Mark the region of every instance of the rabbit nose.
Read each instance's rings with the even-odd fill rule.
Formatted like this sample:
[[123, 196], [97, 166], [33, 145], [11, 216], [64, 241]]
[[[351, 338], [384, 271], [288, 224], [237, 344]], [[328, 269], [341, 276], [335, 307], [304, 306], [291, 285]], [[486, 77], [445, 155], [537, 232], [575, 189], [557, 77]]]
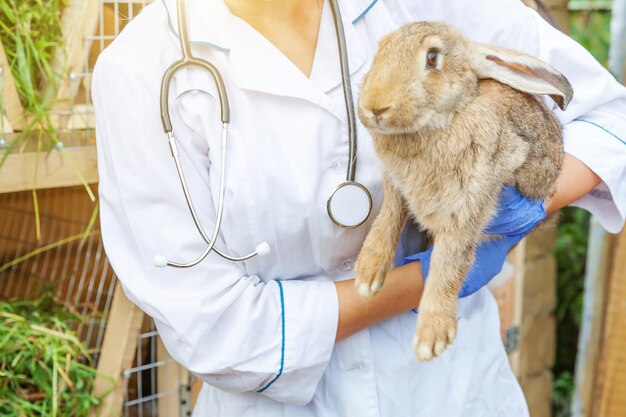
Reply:
[[388, 106], [384, 107], [372, 108], [371, 110], [374, 115], [374, 116], [378, 117], [380, 116], [391, 108], [391, 106]]

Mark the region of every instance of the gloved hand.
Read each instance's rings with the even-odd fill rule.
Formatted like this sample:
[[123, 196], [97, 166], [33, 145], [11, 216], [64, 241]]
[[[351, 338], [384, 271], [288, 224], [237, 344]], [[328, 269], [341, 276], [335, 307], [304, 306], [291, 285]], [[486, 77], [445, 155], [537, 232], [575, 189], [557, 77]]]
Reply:
[[[491, 279], [501, 271], [507, 255], [511, 248], [521, 241], [524, 236], [533, 229], [535, 225], [546, 218], [545, 201], [539, 201], [531, 200], [519, 193], [515, 187], [508, 186], [503, 188], [499, 200], [499, 205], [496, 214], [484, 231], [485, 234], [497, 234], [502, 236], [483, 241], [477, 248], [474, 266], [469, 272], [459, 293], [459, 297], [467, 297], [489, 283]], [[401, 266], [419, 259], [421, 266], [425, 280], [428, 275], [432, 247], [425, 251], [402, 259]]]

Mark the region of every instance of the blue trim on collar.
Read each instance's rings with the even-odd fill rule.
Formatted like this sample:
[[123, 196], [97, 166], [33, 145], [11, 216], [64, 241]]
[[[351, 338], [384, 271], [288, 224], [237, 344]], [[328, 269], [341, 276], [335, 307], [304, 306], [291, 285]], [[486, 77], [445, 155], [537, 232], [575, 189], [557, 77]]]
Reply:
[[373, 0], [367, 8], [358, 16], [352, 21], [352, 24], [355, 24], [367, 14], [378, 1], [379, 0]]
[[587, 120], [579, 118], [576, 118], [575, 121], [578, 121], [590, 124], [602, 130], [612, 136], [623, 144], [626, 145], [626, 140], [623, 139], [619, 137], [614, 133], [610, 131], [604, 127], [594, 122]]
[[[198, 41], [190, 40], [190, 44], [195, 45], [205, 45], [210, 46], [214, 48], [223, 52], [228, 52], [231, 50], [229, 49], [210, 42], [204, 41]], [[161, 0], [161, 4], [162, 3], [166, 11], [168, 19], [168, 23], [170, 30], [175, 37], [179, 40], [179, 36], [172, 22], [171, 16], [168, 8], [166, 4], [165, 5], [165, 0]]]
[[276, 376], [267, 384], [263, 387], [256, 392], [258, 393], [262, 393], [266, 390], [279, 379], [282, 374], [284, 369], [285, 349], [285, 314], [284, 297], [284, 293], [282, 284], [280, 280], [275, 280], [279, 287], [281, 308], [281, 316], [282, 338], [281, 353], [280, 366], [279, 370]]

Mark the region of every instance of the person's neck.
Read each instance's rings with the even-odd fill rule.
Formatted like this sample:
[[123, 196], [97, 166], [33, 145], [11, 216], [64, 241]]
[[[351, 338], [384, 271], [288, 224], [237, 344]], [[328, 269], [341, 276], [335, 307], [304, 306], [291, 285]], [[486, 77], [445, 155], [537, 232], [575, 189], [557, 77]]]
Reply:
[[323, 6], [323, 0], [223, 0], [232, 13], [245, 21], [258, 32], [268, 40], [299, 68], [308, 78], [312, 70], [320, 24], [321, 10]]
[[247, 21], [262, 21], [268, 19], [274, 19], [278, 17], [282, 19], [289, 19], [296, 18], [310, 6], [310, 2], [299, 0], [224, 0], [226, 5], [230, 9], [232, 13]]

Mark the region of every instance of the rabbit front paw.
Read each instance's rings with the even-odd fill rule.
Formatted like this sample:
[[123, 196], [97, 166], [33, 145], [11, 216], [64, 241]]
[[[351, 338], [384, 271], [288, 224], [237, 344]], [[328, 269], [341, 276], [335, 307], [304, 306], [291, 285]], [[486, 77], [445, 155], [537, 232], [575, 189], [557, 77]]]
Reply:
[[432, 309], [424, 309], [420, 308], [418, 315], [418, 323], [415, 336], [413, 340], [413, 346], [416, 357], [421, 361], [429, 361], [441, 354], [454, 340], [456, 336], [457, 325], [456, 316], [456, 309], [452, 308], [447, 308], [439, 307]]
[[356, 267], [356, 273], [355, 286], [359, 295], [363, 298], [370, 298], [378, 292], [383, 285], [386, 274], [389, 267], [388, 262], [384, 256], [372, 251], [362, 251], [357, 260]]

